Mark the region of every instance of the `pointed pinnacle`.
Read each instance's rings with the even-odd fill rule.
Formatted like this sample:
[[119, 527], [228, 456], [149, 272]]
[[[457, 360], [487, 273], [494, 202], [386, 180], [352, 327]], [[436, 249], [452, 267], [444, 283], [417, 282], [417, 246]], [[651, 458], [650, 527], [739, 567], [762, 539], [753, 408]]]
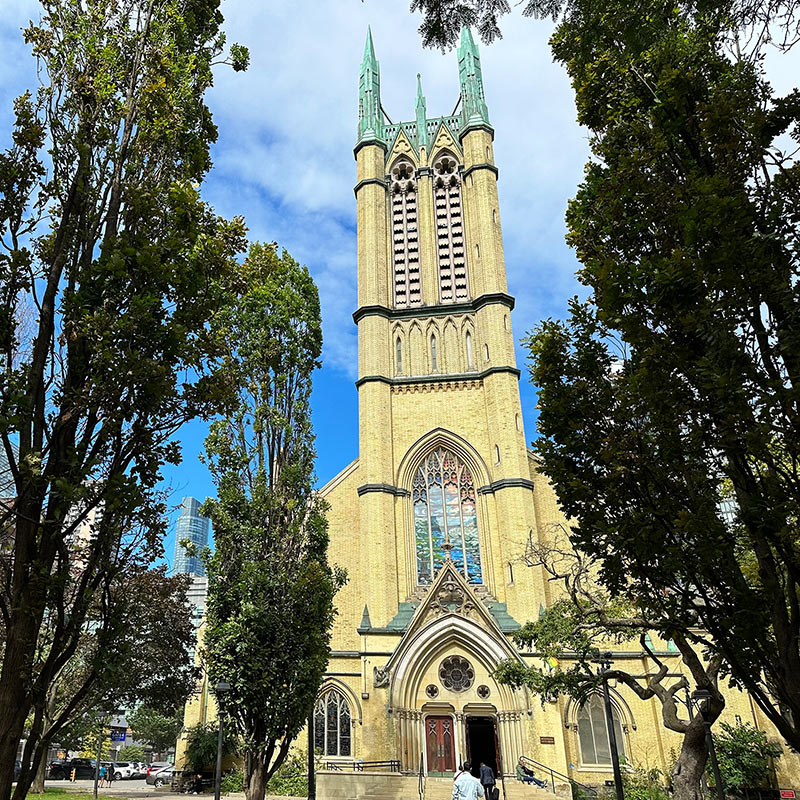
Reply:
[[364, 52], [363, 62], [375, 62], [376, 59], [371, 30], [371, 26], [368, 25], [368, 29]]
[[474, 40], [472, 36], [471, 29], [466, 25], [461, 28], [461, 48], [468, 48], [475, 52], [476, 46]]

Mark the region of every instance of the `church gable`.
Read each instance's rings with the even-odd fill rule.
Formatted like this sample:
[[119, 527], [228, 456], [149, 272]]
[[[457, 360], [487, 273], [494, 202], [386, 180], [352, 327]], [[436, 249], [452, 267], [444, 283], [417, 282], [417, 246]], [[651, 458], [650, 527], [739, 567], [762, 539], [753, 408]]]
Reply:
[[415, 148], [410, 141], [405, 131], [401, 127], [388, 154], [387, 161], [387, 165], [393, 165], [398, 158], [405, 157], [412, 161], [415, 166], [419, 166], [419, 159]]
[[434, 139], [431, 151], [430, 163], [433, 163], [442, 150], [447, 150], [460, 155], [461, 149], [459, 144], [446, 124], [443, 121], [439, 126], [438, 130]]

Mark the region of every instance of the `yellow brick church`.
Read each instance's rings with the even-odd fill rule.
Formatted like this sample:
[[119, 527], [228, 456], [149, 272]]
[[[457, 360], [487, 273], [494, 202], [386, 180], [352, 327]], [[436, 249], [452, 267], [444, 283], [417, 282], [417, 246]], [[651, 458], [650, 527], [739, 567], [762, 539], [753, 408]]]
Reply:
[[[602, 785], [612, 777], [608, 730], [599, 697], [580, 707], [566, 699], [544, 704], [526, 691], [499, 685], [490, 674], [500, 661], [510, 659], [541, 665], [541, 658], [516, 649], [510, 634], [556, 599], [541, 568], [525, 566], [525, 547], [564, 520], [549, 482], [538, 471], [523, 428], [511, 317], [514, 301], [507, 287], [493, 145], [494, 134], [483, 90], [480, 56], [469, 30], [464, 30], [458, 53], [460, 105], [452, 116], [430, 118], [418, 83], [415, 121], [391, 124], [380, 102], [380, 70], [369, 34], [361, 69], [355, 194], [357, 206], [358, 332], [359, 456], [321, 490], [330, 505], [330, 562], [346, 567], [350, 582], [339, 592], [331, 658], [314, 715], [314, 740], [326, 768], [320, 778], [321, 797], [407, 796], [415, 793], [420, 769], [429, 777], [428, 798], [436, 794], [434, 778], [450, 776], [461, 760], [484, 761], [506, 777], [507, 797], [542, 791], [516, 783], [513, 772], [520, 755], [537, 761], [536, 771], [560, 794], [569, 794], [568, 777], [586, 785]], [[667, 770], [681, 738], [662, 727], [658, 701], [643, 702], [624, 687], [614, 687], [612, 701], [618, 747], [628, 762]], [[727, 690], [725, 719], [749, 722], [779, 738], [749, 697]], [[613, 657], [631, 671], [648, 675], [657, 666], [633, 645]], [[797, 756], [787, 750], [778, 765], [781, 785], [793, 785], [790, 776], [799, 774]], [[655, 640], [654, 647], [677, 675], [683, 665], [668, 643]], [[205, 693], [187, 709], [187, 725], [207, 714]], [[449, 777], [439, 794], [449, 796]], [[387, 772], [380, 792], [375, 781]]]

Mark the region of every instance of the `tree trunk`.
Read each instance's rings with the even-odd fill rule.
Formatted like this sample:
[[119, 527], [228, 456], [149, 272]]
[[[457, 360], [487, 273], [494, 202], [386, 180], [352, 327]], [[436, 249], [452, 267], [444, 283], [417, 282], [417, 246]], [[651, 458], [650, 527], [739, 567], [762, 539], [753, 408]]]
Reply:
[[245, 800], [264, 800], [267, 780], [266, 779], [267, 768], [259, 758], [245, 758]]
[[708, 756], [705, 741], [705, 729], [699, 714], [691, 723], [688, 730], [684, 735], [679, 756], [674, 768], [672, 776], [674, 800], [702, 800], [701, 780], [704, 772]]
[[[25, 698], [25, 688], [22, 680], [13, 674], [13, 669], [9, 669], [7, 674], [0, 678], [0, 800], [10, 800], [14, 778], [14, 767], [27, 713]], [[7, 650], [3, 673], [13, 657]]]
[[34, 778], [30, 788], [29, 793], [34, 794], [43, 794], [45, 790], [44, 786], [47, 769], [47, 754], [49, 747], [42, 752], [36, 769]]

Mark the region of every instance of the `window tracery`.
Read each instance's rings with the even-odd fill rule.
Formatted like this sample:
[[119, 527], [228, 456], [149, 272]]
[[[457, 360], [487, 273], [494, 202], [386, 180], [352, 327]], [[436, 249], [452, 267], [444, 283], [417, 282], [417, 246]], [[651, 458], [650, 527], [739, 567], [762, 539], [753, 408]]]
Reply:
[[[611, 765], [611, 754], [606, 716], [603, 699], [595, 693], [578, 709], [577, 720], [578, 734], [582, 763], [586, 765]], [[612, 703], [612, 716], [618, 753], [621, 757], [625, 757], [625, 751], [623, 733], [618, 711]]]
[[448, 547], [452, 561], [470, 583], [482, 583], [482, 577], [474, 478], [468, 468], [450, 449], [438, 448], [427, 456], [416, 472], [413, 482], [412, 492], [418, 584], [431, 585], [435, 572], [444, 564]]
[[315, 750], [326, 756], [352, 756], [351, 743], [351, 714], [349, 705], [343, 694], [335, 689], [331, 688], [323, 693], [317, 700], [314, 713], [314, 734]]
[[421, 283], [420, 276], [417, 189], [413, 165], [407, 161], [400, 161], [393, 168], [391, 174], [392, 239], [395, 306], [400, 307], [418, 305], [422, 303]]
[[439, 274], [439, 289], [441, 302], [455, 302], [468, 299], [468, 294], [461, 188], [457, 162], [451, 156], [444, 154], [434, 162], [434, 195], [437, 237], [437, 250]]

